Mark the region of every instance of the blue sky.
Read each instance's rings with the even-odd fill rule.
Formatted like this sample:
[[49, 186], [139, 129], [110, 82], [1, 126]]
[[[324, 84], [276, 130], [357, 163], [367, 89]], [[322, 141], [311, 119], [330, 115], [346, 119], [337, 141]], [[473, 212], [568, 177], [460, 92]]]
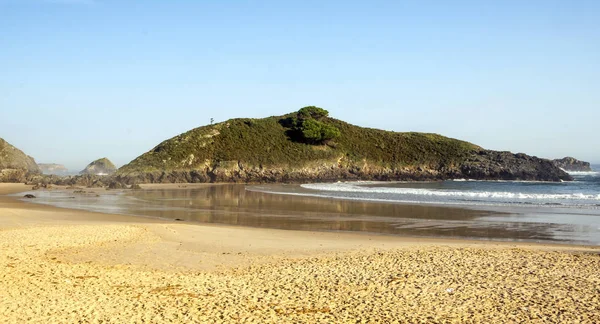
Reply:
[[76, 171], [92, 160], [105, 156], [121, 166], [163, 140], [198, 126], [235, 117], [263, 117], [288, 113], [310, 104], [325, 107], [333, 117], [363, 126], [392, 130], [432, 132], [467, 140], [490, 149], [514, 151], [551, 158], [568, 155], [600, 163], [599, 135], [600, 101], [600, 1], [214, 1], [13, 0], [0, 0], [0, 136], [42, 162], [61, 163]]

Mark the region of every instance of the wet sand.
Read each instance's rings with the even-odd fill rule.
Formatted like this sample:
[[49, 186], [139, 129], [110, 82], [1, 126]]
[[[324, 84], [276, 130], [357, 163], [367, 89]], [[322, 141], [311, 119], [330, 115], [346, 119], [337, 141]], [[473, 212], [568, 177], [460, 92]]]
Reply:
[[[238, 321], [273, 322], [420, 322], [600, 322], [600, 249], [591, 247], [425, 239], [339, 233], [282, 230], [211, 225], [195, 225], [171, 221], [95, 213], [26, 203], [11, 197], [0, 197], [0, 283], [5, 289], [0, 290], [0, 323], [37, 322], [234, 322]], [[26, 186], [0, 184], [0, 195], [27, 190]]]
[[[204, 184], [176, 184], [172, 185], [144, 186], [147, 190], [69, 190], [31, 191], [39, 198], [31, 201], [61, 207], [108, 213], [116, 213], [207, 224], [218, 224], [291, 230], [353, 232], [389, 235], [440, 238], [479, 239], [484, 240], [558, 243], [600, 245], [599, 237], [594, 227], [574, 222], [592, 220], [597, 218], [571, 214], [557, 214], [555, 209], [494, 210], [463, 206], [440, 206], [428, 204], [410, 204], [337, 199], [297, 195], [304, 189], [296, 185], [281, 185], [247, 186], [239, 184], [208, 185]], [[541, 213], [541, 217], [527, 217], [536, 212]]]

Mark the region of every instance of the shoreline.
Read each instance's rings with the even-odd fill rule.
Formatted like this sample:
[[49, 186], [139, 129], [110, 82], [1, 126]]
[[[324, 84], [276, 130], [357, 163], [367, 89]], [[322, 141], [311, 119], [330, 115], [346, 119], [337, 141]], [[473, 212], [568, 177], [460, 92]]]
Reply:
[[[4, 208], [7, 201], [25, 210], [39, 210], [57, 212], [79, 213], [87, 217], [94, 216], [88, 220], [103, 221], [116, 221], [134, 224], [139, 223], [143, 224], [164, 223], [174, 225], [184, 225], [215, 228], [225, 228], [256, 231], [273, 231], [287, 233], [296, 233], [319, 234], [337, 236], [344, 236], [370, 239], [377, 238], [396, 240], [406, 242], [466, 245], [493, 245], [519, 247], [539, 247], [543, 249], [550, 248], [581, 250], [600, 250], [600, 246], [581, 244], [569, 244], [558, 242], [538, 242], [525, 240], [519, 241], [489, 239], [423, 236], [411, 235], [400, 235], [381, 233], [345, 231], [319, 231], [267, 228], [239, 225], [233, 225], [218, 223], [182, 222], [170, 219], [147, 216], [99, 212], [73, 208], [59, 207], [47, 204], [24, 201], [19, 197], [9, 195], [31, 191], [29, 186], [22, 184], [0, 184], [0, 208]], [[181, 189], [202, 188], [225, 185], [230, 183], [219, 183], [213, 184], [200, 183], [196, 184], [141, 184], [142, 190], [163, 189]], [[465, 209], [470, 210], [470, 208], [435, 206], [446, 208]], [[85, 190], [99, 190], [104, 191], [105, 189], [88, 188]], [[0, 230], [4, 227], [0, 221]], [[416, 204], [406, 204], [413, 206], [419, 206]], [[486, 212], [495, 210], [480, 210]], [[61, 187], [56, 190], [63, 190]]]
[[60, 322], [140, 321], [155, 322], [193, 322], [254, 320], [260, 322], [305, 322], [390, 321], [401, 318], [409, 322], [497, 322], [538, 320], [600, 322], [597, 288], [600, 284], [600, 247], [530, 243], [419, 238], [349, 233], [297, 231], [155, 220], [61, 208], [24, 202], [3, 194], [27, 191], [28, 186], [0, 184], [0, 276], [0, 281], [7, 289], [0, 291], [0, 322], [12, 323], [27, 321]]
[[[31, 205], [60, 207], [72, 210], [95, 212], [110, 215], [121, 215], [135, 218], [150, 222], [154, 220], [163, 222], [182, 221], [180, 223], [202, 226], [222, 226], [240, 228], [278, 229], [278, 230], [345, 234], [356, 235], [370, 235], [380, 237], [398, 237], [411, 240], [445, 240], [461, 242], [476, 242], [506, 244], [534, 244], [562, 246], [595, 247], [600, 245], [582, 240], [553, 238], [549, 232], [527, 232], [522, 226], [515, 230], [515, 224], [521, 226], [518, 222], [511, 221], [504, 227], [485, 225], [487, 218], [511, 218], [525, 216], [532, 210], [509, 208], [484, 208], [480, 206], [464, 206], [406, 203], [385, 201], [381, 202], [299, 195], [291, 195], [252, 187], [248, 189], [244, 184], [219, 183], [215, 184], [198, 183], [200, 184], [149, 184], [141, 185], [142, 189], [133, 191], [120, 189], [108, 191], [97, 188], [75, 188], [87, 190], [81, 197], [76, 191], [74, 196], [86, 198], [79, 203], [72, 199], [75, 204], [69, 202], [56, 204], [38, 199], [30, 201], [20, 199]], [[159, 212], [151, 212], [129, 207], [119, 210], [112, 210], [103, 207], [91, 208], [84, 205], [111, 206], [101, 200], [88, 200], [89, 194], [96, 194], [119, 197], [136, 196], [140, 199], [189, 199], [189, 193], [181, 196], [172, 193], [192, 189], [204, 189], [193, 193], [203, 196], [211, 191], [211, 199], [219, 199], [220, 195], [229, 200], [234, 199], [235, 205], [194, 205], [198, 212], [175, 211], [188, 206], [181, 205]], [[394, 221], [396, 216], [400, 220], [412, 220], [416, 221], [422, 217], [431, 218], [428, 222], [421, 221], [416, 227], [409, 223], [406, 230], [380, 229], [376, 228], [378, 222]], [[459, 223], [450, 226], [464, 227], [469, 226], [476, 226], [478, 233], [460, 232], [445, 236], [443, 224], [446, 220]], [[262, 219], [259, 223], [253, 223], [253, 219], [262, 213], [273, 214], [272, 225], [266, 225]], [[41, 190], [45, 194], [53, 191], [60, 193], [71, 195], [70, 191], [58, 186], [48, 190]], [[293, 208], [287, 212], [287, 205], [281, 205], [281, 198], [269, 197], [290, 197]], [[329, 226], [321, 225], [310, 225], [315, 221], [333, 222]], [[219, 219], [214, 212], [234, 215]], [[264, 207], [257, 208], [250, 201], [259, 200]], [[281, 217], [291, 219], [284, 225], [277, 223]], [[442, 230], [423, 230], [421, 229], [438, 225]], [[358, 222], [360, 226], [365, 228], [357, 229], [348, 222]], [[122, 200], [122, 206], [130, 206], [129, 200]], [[377, 219], [381, 217], [394, 217], [381, 221]], [[240, 207], [237, 196], [245, 205]], [[554, 215], [555, 210], [544, 211]], [[165, 188], [171, 192], [161, 193]], [[318, 209], [307, 207], [319, 205]], [[226, 188], [235, 185], [235, 190]], [[259, 194], [258, 198], [248, 194]], [[188, 216], [205, 214], [210, 216]], [[438, 219], [436, 215], [446, 215]], [[149, 194], [139, 195], [145, 191]], [[220, 188], [216, 192], [212, 188]], [[334, 226], [338, 221], [341, 225]], [[81, 202], [84, 206], [78, 207]]]

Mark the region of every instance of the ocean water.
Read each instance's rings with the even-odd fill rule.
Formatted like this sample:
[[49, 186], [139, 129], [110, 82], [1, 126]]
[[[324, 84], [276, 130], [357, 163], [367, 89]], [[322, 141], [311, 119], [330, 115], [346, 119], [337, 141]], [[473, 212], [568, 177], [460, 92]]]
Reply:
[[426, 204], [476, 206], [514, 206], [552, 207], [586, 209], [600, 209], [600, 171], [590, 172], [570, 172], [576, 181], [562, 182], [493, 181], [477, 181], [465, 179], [449, 181], [431, 182], [347, 182], [304, 184], [303, 188], [310, 190], [309, 194], [322, 197], [348, 199]]
[[256, 186], [248, 189], [285, 195], [315, 197], [327, 199], [370, 202], [384, 204], [403, 204], [415, 206], [424, 206], [453, 208], [486, 211], [490, 214], [468, 219], [454, 219], [446, 216], [417, 218], [408, 214], [394, 225], [400, 229], [412, 229], [410, 235], [463, 237], [468, 238], [485, 238], [495, 240], [534, 241], [555, 241], [572, 244], [600, 245], [600, 165], [594, 165], [591, 172], [570, 172], [575, 181], [563, 182], [492, 181], [476, 181], [467, 179], [433, 182], [347, 182], [303, 184], [300, 191], [284, 187]]

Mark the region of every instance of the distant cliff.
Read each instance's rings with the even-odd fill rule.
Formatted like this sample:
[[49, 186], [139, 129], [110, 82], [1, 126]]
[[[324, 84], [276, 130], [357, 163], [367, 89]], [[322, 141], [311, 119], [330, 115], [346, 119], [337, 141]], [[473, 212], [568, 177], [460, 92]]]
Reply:
[[578, 160], [572, 157], [565, 157], [565, 158], [553, 160], [553, 163], [560, 168], [567, 171], [592, 171], [591, 167], [589, 162], [586, 162]]
[[68, 175], [69, 171], [64, 165], [51, 163], [38, 163], [38, 166], [43, 174], [53, 175]]
[[90, 163], [85, 169], [80, 172], [81, 175], [110, 175], [116, 172], [117, 169], [113, 163], [109, 159], [105, 158], [101, 158]]
[[465, 178], [487, 180], [531, 180], [550, 181], [573, 180], [570, 176], [548, 160], [521, 154], [486, 150], [473, 144], [435, 134], [411, 132], [403, 133], [358, 127], [330, 117], [325, 109], [310, 106], [290, 114], [259, 119], [232, 119], [225, 122], [197, 128], [165, 141], [118, 170], [116, 177], [119, 181], [130, 183], [159, 182], [289, 182], [355, 180], [435, 180]]
[[24, 182], [28, 174], [37, 174], [41, 172], [34, 159], [15, 147], [8, 143], [4, 139], [0, 138], [0, 182]]

